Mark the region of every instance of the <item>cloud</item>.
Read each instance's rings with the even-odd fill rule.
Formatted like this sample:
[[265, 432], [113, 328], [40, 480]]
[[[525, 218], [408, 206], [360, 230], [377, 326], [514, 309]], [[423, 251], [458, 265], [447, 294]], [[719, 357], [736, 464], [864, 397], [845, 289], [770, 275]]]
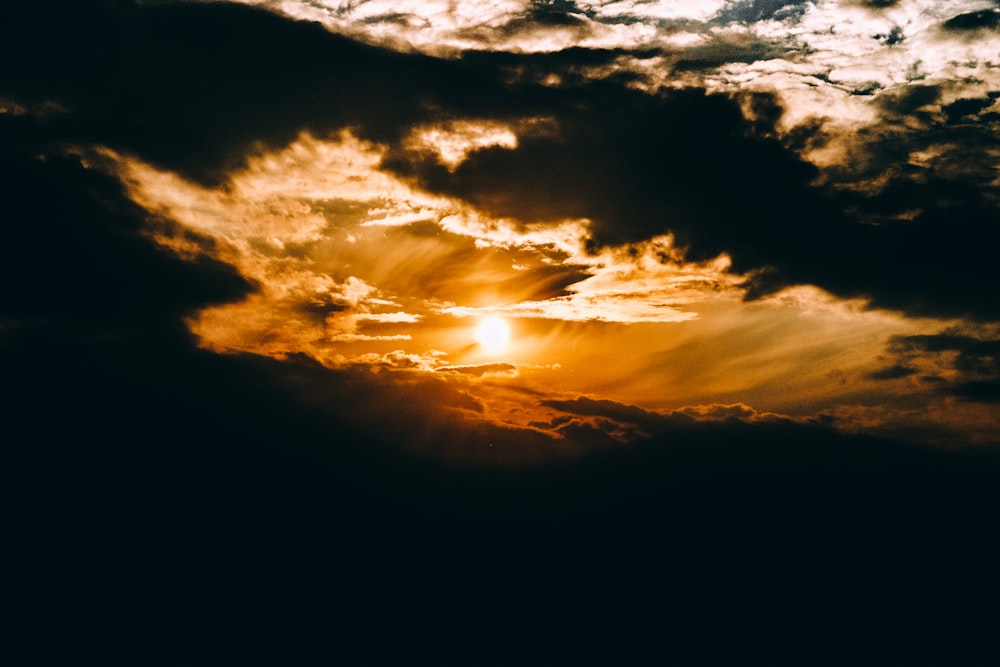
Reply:
[[994, 378], [990, 380], [974, 380], [960, 383], [951, 389], [950, 393], [963, 399], [975, 402], [988, 403], [995, 403], [1000, 402], [1000, 379]]
[[627, 442], [629, 446], [624, 448], [602, 446], [592, 454], [596, 470], [599, 465], [656, 466], [662, 464], [696, 468], [701, 465], [729, 467], [737, 474], [795, 469], [797, 473], [813, 479], [811, 471], [842, 470], [851, 474], [864, 470], [870, 473], [887, 469], [915, 471], [921, 469], [937, 456], [935, 448], [909, 449], [890, 438], [846, 437], [824, 419], [798, 420], [758, 411], [744, 404], [691, 406], [671, 413], [651, 411], [612, 401], [580, 397], [576, 399], [545, 402], [565, 414], [536, 426], [597, 443], [602, 436], [610, 442]]
[[[732, 100], [689, 90], [653, 97], [624, 90], [597, 92], [597, 87], [575, 112], [560, 117], [560, 134], [523, 138], [516, 149], [483, 149], [449, 172], [415, 155], [396, 155], [386, 164], [404, 176], [414, 176], [423, 188], [464, 199], [494, 215], [533, 222], [565, 216], [588, 219], [595, 246], [625, 244], [670, 232], [691, 261], [727, 254], [736, 273], [759, 271], [748, 284], [751, 295], [767, 294], [793, 284], [816, 284], [842, 297], [868, 297], [874, 305], [925, 315], [996, 317], [995, 300], [984, 298], [997, 276], [974, 268], [989, 266], [978, 250], [990, 246], [996, 208], [988, 194], [987, 172], [969, 173], [959, 152], [990, 145], [974, 139], [982, 129], [955, 130], [930, 119], [927, 132], [893, 127], [892, 114], [903, 123], [904, 116], [892, 108], [894, 98], [881, 98], [887, 123], [871, 129], [867, 167], [872, 175], [901, 168], [934, 145], [956, 159], [940, 159], [929, 168], [916, 164], [873, 193], [817, 188], [818, 170], [772, 140], [751, 136], [754, 131]], [[932, 275], [923, 269], [928, 263], [948, 262], [953, 257], [961, 264]], [[893, 224], [874, 226], [887, 213], [895, 218]], [[987, 289], [964, 289], [975, 270], [974, 283]], [[957, 220], [962, 233], [942, 233]], [[980, 191], [968, 177], [984, 179]], [[856, 268], [849, 273], [841, 269], [845, 260]], [[971, 248], [964, 241], [969, 237], [980, 240]], [[893, 140], [876, 141], [876, 135], [891, 135]], [[698, 134], [698, 127], [715, 129]]]
[[486, 364], [466, 366], [449, 366], [437, 368], [436, 372], [457, 373], [479, 377], [490, 375], [502, 375], [517, 376], [517, 367], [508, 363], [494, 363], [492, 364]]
[[756, 63], [780, 58], [788, 52], [787, 46], [757, 36], [737, 33], [714, 36], [697, 45], [688, 47], [674, 54], [671, 60], [671, 69], [678, 74], [689, 72], [700, 72], [704, 74], [713, 74], [718, 68], [738, 63]]
[[961, 14], [949, 19], [941, 25], [946, 30], [959, 32], [972, 31], [983, 29], [994, 29], [1000, 26], [1000, 11], [993, 9], [988, 10], [983, 10]]
[[895, 379], [915, 374], [919, 366], [923, 373], [922, 380], [930, 382], [934, 391], [973, 402], [992, 403], [998, 401], [1000, 382], [1000, 340], [995, 337], [981, 337], [991, 332], [983, 331], [975, 335], [956, 331], [947, 331], [935, 334], [926, 334], [892, 337], [887, 346], [887, 351], [902, 362], [916, 367], [905, 366], [909, 373], [896, 375], [890, 373], [877, 379]]
[[607, 431], [616, 439], [635, 439], [641, 434], [647, 436], [657, 433], [676, 423], [687, 424], [688, 418], [680, 413], [671, 415], [642, 409], [633, 405], [628, 405], [605, 399], [595, 399], [587, 397], [580, 397], [570, 400], [544, 400], [541, 404], [579, 417], [596, 418], [585, 421], [593, 428], [599, 431]]
[[[255, 149], [284, 147], [306, 129], [322, 136], [356, 124], [367, 139], [396, 140], [412, 126], [440, 118], [427, 103], [435, 100], [448, 106], [475, 106], [475, 98], [500, 94], [501, 82], [434, 59], [371, 48], [332, 34], [315, 24], [292, 22], [265, 11], [236, 5], [188, 3], [115, 9], [112, 5], [68, 5], [57, 11], [18, 6], [9, 25], [22, 25], [22, 30], [5, 30], [4, 38], [14, 48], [28, 48], [37, 37], [58, 41], [66, 51], [78, 53], [77, 63], [70, 69], [47, 57], [20, 62], [5, 79], [5, 87], [27, 103], [44, 96], [74, 110], [74, 122], [55, 127], [79, 143], [103, 143], [208, 183], [220, 183], [230, 169], [241, 165]], [[250, 47], [264, 40], [275, 46], [266, 52]], [[241, 53], [240, 67], [231, 67], [230, 54]], [[154, 124], [158, 132], [145, 131]]]
[[709, 420], [716, 421], [734, 419], [745, 421], [752, 421], [762, 419], [781, 419], [781, 417], [772, 413], [762, 413], [747, 405], [740, 403], [736, 404], [722, 404], [686, 406], [675, 411], [675, 414], [683, 414], [699, 420]]
[[858, 0], [857, 4], [870, 9], [884, 9], [894, 7], [899, 4], [900, 0]]
[[[815, 175], [812, 168], [771, 143], [746, 137], [749, 129], [735, 101], [722, 96], [710, 96], [696, 90], [668, 91], [656, 96], [596, 83], [564, 95], [578, 102], [559, 116], [559, 136], [523, 137], [516, 150], [490, 149], [479, 150], [451, 173], [421, 160], [420, 155], [400, 155], [386, 164], [404, 175], [412, 175], [426, 188], [465, 199], [499, 217], [514, 217], [527, 222], [566, 218], [590, 219], [595, 244], [618, 244], [648, 239], [672, 231], [681, 246], [690, 248], [689, 259], [709, 259], [741, 243], [752, 227], [743, 222], [747, 217], [779, 226], [787, 223], [791, 201], [812, 196], [804, 187]], [[727, 190], [727, 198], [711, 197], [711, 190]], [[724, 235], [732, 245], [726, 249], [715, 240]], [[734, 251], [734, 262], [754, 261]], [[767, 170], [753, 169], [753, 165], [767, 164]], [[695, 129], [713, 127], [711, 133]]]
[[[136, 6], [126, 10], [105, 4], [93, 14], [71, 8], [32, 30], [50, 29], [83, 55], [72, 75], [45, 59], [25, 63], [4, 83], [17, 118], [52, 143], [108, 146], [111, 152], [80, 151], [92, 165], [114, 158], [133, 198], [162, 220], [143, 232], [190, 260], [228, 264], [257, 290], [241, 300], [185, 313], [192, 329], [213, 349], [253, 351], [288, 359], [303, 351], [334, 366], [370, 355], [382, 358], [405, 341], [408, 356], [448, 348], [436, 365], [474, 366], [464, 325], [450, 316], [500, 312], [527, 320], [521, 354], [537, 353], [577, 324], [690, 325], [739, 305], [737, 299], [787, 298], [790, 285], [817, 285], [837, 297], [917, 316], [996, 318], [988, 253], [996, 210], [989, 159], [994, 107], [989, 85], [945, 82], [928, 58], [928, 78], [915, 84], [888, 67], [882, 92], [850, 102], [852, 125], [839, 116], [796, 125], [803, 113], [783, 89], [737, 91], [743, 58], [719, 45], [690, 23], [684, 49], [569, 49], [553, 53], [468, 52], [436, 58], [368, 46], [256, 9], [223, 5]], [[679, 403], [730, 404], [776, 391], [775, 377], [790, 377], [786, 358], [772, 370], [744, 369], [742, 383], [723, 383], [719, 370], [747, 357], [736, 342], [726, 363], [700, 348], [703, 373], [673, 352], [680, 333], [669, 333], [656, 345], [656, 364], [673, 364], [710, 381], [711, 391], [684, 400], [644, 375], [641, 381]], [[830, 67], [827, 75], [794, 41], [833, 16], [834, 6], [810, 7], [793, 22], [760, 21], [760, 43], [789, 46], [767, 66], [774, 75], [806, 77], [823, 95], [834, 95], [835, 71], [850, 69], [850, 59], [816, 36]], [[845, 15], [861, 17], [843, 43], [859, 46], [855, 59], [880, 48], [895, 67], [918, 42], [946, 51], [945, 41], [888, 7], [875, 13], [855, 7]], [[685, 73], [686, 89], [656, 88], [651, 72], [707, 50], [722, 60]], [[271, 37], [291, 48], [262, 57], [253, 49], [244, 67], [227, 78], [224, 56]], [[845, 377], [889, 385], [942, 376], [933, 369], [914, 366], [920, 373], [883, 380], [844, 370]], [[580, 7], [557, 9], [595, 21], [625, 9]], [[891, 52], [871, 36], [890, 33], [897, 24], [908, 37]], [[668, 7], [647, 7], [650, 21], [667, 20]], [[141, 82], [174, 71], [156, 91]], [[67, 112], [41, 115], [42, 99]], [[824, 162], [811, 157], [824, 149], [841, 157]], [[801, 377], [788, 385], [815, 398]], [[873, 368], [910, 367], [889, 358]], [[126, 42], [98, 38], [120, 29]], [[121, 87], [95, 84], [103, 77], [123, 82]], [[140, 56], [122, 59], [117, 49], [127, 47]], [[725, 8], [705, 6], [704, 21]], [[621, 373], [639, 363], [631, 351]], [[88, 29], [78, 34], [68, 28], [73, 19]], [[677, 23], [662, 29], [680, 40]], [[82, 49], [87, 30], [97, 46]], [[553, 359], [516, 359], [546, 366]], [[649, 345], [652, 334], [629, 334]], [[802, 377], [825, 377], [827, 366]], [[237, 114], [234, 99], [252, 111]], [[352, 69], [328, 65], [350, 60]]]
[[445, 353], [438, 351], [429, 351], [422, 354], [413, 353], [398, 349], [384, 354], [370, 352], [349, 356], [334, 357], [335, 368], [341, 369], [358, 365], [365, 366], [371, 369], [378, 370], [383, 368], [428, 371], [439, 370]]
[[[494, 146], [500, 146], [511, 149], [517, 147], [517, 136], [505, 125], [480, 124], [467, 121], [456, 121], [440, 126], [429, 126], [422, 128], [416, 128], [408, 141], [409, 150], [427, 149], [435, 153], [439, 162], [451, 169], [456, 168], [473, 151]], [[525, 124], [531, 124], [530, 120]]]
[[[472, 53], [451, 61], [363, 46], [312, 25], [287, 21], [264, 11], [231, 5], [190, 4], [140, 7], [127, 12], [68, 10], [44, 22], [23, 7], [20, 25], [45, 25], [79, 53], [79, 66], [68, 71], [43, 58], [20, 65], [5, 85], [21, 106], [48, 99], [73, 112], [47, 121], [66, 141], [102, 143], [209, 184], [219, 184], [252, 156], [291, 144], [306, 130], [323, 137], [351, 126], [359, 138], [388, 148], [382, 165], [421, 187], [465, 202], [491, 215], [537, 225], [585, 219], [594, 248], [640, 242], [670, 232], [691, 261], [702, 261], [728, 254], [734, 274], [754, 273], [747, 286], [754, 297], [794, 284], [816, 284], [842, 297], [867, 297], [874, 305], [924, 315], [996, 318], [995, 300], [986, 297], [995, 279], [982, 255], [995, 229], [989, 151], [994, 133], [987, 106], [975, 117], [963, 99], [988, 100], [988, 93], [957, 95], [937, 80], [900, 92], [893, 73], [865, 109], [875, 121], [840, 136], [829, 123], [799, 127], [795, 146], [780, 142], [783, 99], [764, 93], [707, 94], [696, 88], [642, 92], [628, 86], [646, 75], [631, 71], [621, 52], [574, 49], [551, 55]], [[464, 139], [467, 147], [441, 163], [440, 153], [417, 148], [411, 138], [442, 122], [453, 128], [504, 127], [516, 137]], [[849, 143], [850, 151], [836, 168], [821, 170], [797, 153], [797, 147], [835, 142]], [[372, 224], [412, 224], [431, 215], [424, 207], [387, 208]], [[277, 223], [300, 212], [275, 196], [266, 212]], [[700, 39], [671, 57], [677, 63], [713, 46]], [[809, 8], [796, 30], [814, 29], [828, 16]], [[248, 53], [240, 68], [230, 73], [219, 53]], [[302, 218], [301, 235], [314, 234], [321, 221], [315, 210]], [[921, 100], [925, 89], [939, 97], [902, 112], [900, 99]], [[264, 41], [284, 45], [265, 54], [246, 45]], [[865, 24], [868, 40], [893, 26]], [[523, 124], [525, 118], [546, 118], [542, 132]], [[919, 192], [919, 208], [894, 193]], [[934, 275], [922, 267], [956, 259]], [[15, 45], [29, 38], [30, 30], [8, 35]], [[960, 233], [941, 233], [954, 219], [963, 227]], [[946, 60], [924, 58], [924, 67], [943, 67]], [[928, 33], [913, 48], [936, 42]], [[121, 29], [122, 39], [109, 38], [111, 29]], [[947, 191], [965, 187], [960, 200]], [[141, 82], [153, 79], [162, 84], [152, 89]], [[983, 159], [963, 159], [971, 149]], [[351, 61], [350, 69], [326, 66]], [[95, 77], [118, 82], [112, 89]], [[754, 104], [767, 114], [748, 114]], [[184, 51], [173, 48], [183, 35]], [[857, 270], [842, 272], [844, 261]]]
[[[237, 301], [258, 288], [234, 268], [200, 253], [182, 262], [168, 250], [155, 248], [143, 235], [148, 227], [176, 230], [175, 222], [151, 216], [128, 200], [118, 180], [86, 168], [77, 155], [48, 155], [38, 157], [35, 135], [38, 129], [30, 118], [0, 116], [0, 139], [6, 147], [0, 160], [0, 177], [4, 193], [4, 239], [11, 251], [0, 269], [3, 288], [2, 318], [17, 318], [47, 326], [65, 325], [67, 335], [79, 326], [81, 335], [113, 337], [137, 327], [150, 336], [187, 336], [181, 329], [181, 318], [204, 306]], [[214, 240], [192, 233], [184, 237], [192, 246], [211, 249]]]
[[244, 0], [246, 4], [267, 6], [292, 17], [320, 22], [333, 32], [349, 35], [362, 41], [392, 46], [402, 51], [416, 50], [450, 56], [461, 50], [482, 49], [527, 52], [549, 52], [578, 45], [590, 47], [647, 42], [656, 38], [656, 22], [664, 10], [660, 7], [640, 6], [646, 15], [636, 20], [632, 11], [623, 16], [615, 13], [615, 8], [586, 2], [509, 0], [496, 2], [481, 2], [466, 6], [434, 2], [385, 3], [367, 2], [350, 5], [320, 2]]
[[869, 374], [870, 378], [876, 380], [891, 380], [909, 377], [917, 372], [917, 370], [908, 366], [898, 364], [874, 371]]
[[532, 2], [524, 12], [515, 15], [498, 26], [489, 26], [485, 30], [463, 29], [457, 33], [463, 37], [477, 37], [482, 43], [495, 45], [498, 40], [520, 43], [535, 44], [534, 48], [540, 50], [556, 50], [584, 41], [593, 36], [595, 27], [585, 12], [570, 1], [558, 0], [554, 2]]
[[766, 20], [774, 20], [781, 21], [797, 18], [805, 12], [809, 3], [802, 0], [741, 0], [730, 4], [716, 15], [714, 20], [723, 23], [735, 22], [746, 23], [754, 23]]

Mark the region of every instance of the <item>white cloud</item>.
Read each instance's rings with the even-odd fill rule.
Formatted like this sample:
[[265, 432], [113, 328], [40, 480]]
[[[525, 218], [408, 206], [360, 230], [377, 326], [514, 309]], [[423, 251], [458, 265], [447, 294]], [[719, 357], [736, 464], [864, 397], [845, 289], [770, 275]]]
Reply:
[[463, 121], [455, 121], [441, 126], [429, 126], [415, 128], [410, 137], [405, 143], [409, 150], [429, 150], [437, 154], [439, 161], [452, 171], [467, 158], [472, 151], [497, 146], [513, 150], [518, 144], [518, 137], [510, 127], [494, 123]]
[[[942, 23], [958, 15], [995, 8], [990, 0], [910, 0], [874, 10], [855, 0], [819, 0], [801, 3], [798, 11], [750, 24], [716, 25], [711, 19], [741, 4], [732, 0], [577, 2], [557, 9], [575, 8], [576, 24], [563, 25], [529, 19], [533, 4], [525, 0], [487, 0], [461, 3], [375, 0], [360, 3], [325, 0], [241, 0], [295, 17], [318, 21], [332, 31], [403, 50], [415, 49], [448, 57], [464, 49], [491, 49], [522, 52], [559, 50], [570, 47], [615, 48], [660, 47], [663, 55], [641, 59], [625, 57], [584, 74], [600, 78], [627, 69], [642, 77], [634, 85], [648, 90], [663, 86], [696, 85], [718, 91], [759, 90], [775, 92], [787, 109], [782, 122], [787, 129], [811, 118], [821, 118], [829, 134], [849, 137], [880, 119], [871, 104], [880, 95], [912, 85], [941, 85], [945, 95], [942, 103], [1000, 88], [1000, 70], [993, 66], [1000, 52], [1000, 34], [979, 30], [974, 38], [941, 29]], [[442, 163], [452, 169], [476, 148], [516, 145], [517, 128], [481, 127], [472, 124], [447, 128], [418, 128], [410, 140], [438, 153]], [[850, 152], [834, 142], [805, 156], [823, 165], [846, 160]], [[703, 68], [674, 71], [673, 62], [710, 53]], [[403, 212], [372, 224], [407, 224], [420, 214]], [[510, 29], [511, 21], [521, 21], [515, 30]]]

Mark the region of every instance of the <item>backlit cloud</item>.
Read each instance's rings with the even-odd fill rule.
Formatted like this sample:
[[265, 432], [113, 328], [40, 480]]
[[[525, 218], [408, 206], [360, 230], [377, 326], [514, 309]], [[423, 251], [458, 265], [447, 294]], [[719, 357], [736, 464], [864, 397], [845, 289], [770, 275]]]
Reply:
[[[22, 62], [0, 90], [2, 116], [39, 155], [79, 161], [86, 173], [112, 177], [145, 216], [136, 233], [154, 249], [192, 265], [223, 267], [241, 287], [173, 317], [208, 351], [317, 365], [331, 373], [369, 373], [393, 391], [412, 384], [441, 399], [456, 429], [509, 428], [539, 442], [618, 443], [655, 436], [657, 429], [593, 407], [623, 405], [656, 415], [762, 423], [772, 419], [914, 438], [906, 426], [919, 413], [930, 442], [989, 441], [996, 421], [984, 411], [995, 393], [991, 355], [969, 350], [996, 343], [997, 276], [991, 265], [998, 223], [995, 163], [1000, 84], [991, 63], [997, 44], [994, 5], [980, 2], [660, 2], [310, 3], [285, 2], [104, 4], [92, 11], [66, 9], [55, 28], [80, 61], [70, 71], [42, 58]], [[479, 319], [504, 317], [510, 340], [492, 350], [476, 341]], [[944, 332], [961, 332], [946, 350], [928, 342]], [[27, 49], [29, 36], [6, 31], [13, 48]], [[24, 7], [22, 25], [48, 24]]]

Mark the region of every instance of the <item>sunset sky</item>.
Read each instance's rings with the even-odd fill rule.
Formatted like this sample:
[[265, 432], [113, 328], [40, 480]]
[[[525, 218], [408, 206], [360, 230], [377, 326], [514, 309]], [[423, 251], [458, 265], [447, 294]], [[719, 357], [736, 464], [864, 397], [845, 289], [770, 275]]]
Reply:
[[13, 415], [52, 458], [57, 480], [76, 489], [80, 468], [112, 485], [111, 506], [135, 493], [156, 507], [178, 477], [197, 490], [178, 513], [196, 515], [218, 487], [253, 504], [287, 509], [363, 503], [370, 517], [653, 517], [705, 492], [711, 514], [760, 485], [801, 492], [830, 515], [892, 514], [885, 498], [901, 492], [907, 521], [943, 505], [977, 526], [995, 500], [1000, 442], [1000, 3], [983, 0], [843, 0], [419, 1], [247, 0], [239, 2], [110, 1], [14, 3], [0, 28], [0, 109], [5, 233], [0, 333]]

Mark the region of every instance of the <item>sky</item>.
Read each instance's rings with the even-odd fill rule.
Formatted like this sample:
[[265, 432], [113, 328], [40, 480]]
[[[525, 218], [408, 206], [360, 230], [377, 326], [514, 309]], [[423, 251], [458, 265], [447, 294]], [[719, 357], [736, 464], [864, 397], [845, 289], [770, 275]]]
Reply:
[[[103, 0], [14, 4], [0, 30], [0, 136], [5, 234], [0, 329], [12, 432], [23, 456], [44, 459], [38, 512], [78, 526], [69, 498], [80, 498], [110, 536], [132, 522], [178, 541], [228, 524], [243, 535], [336, 523], [434, 526], [452, 546], [455, 525], [491, 521], [601, 522], [617, 526], [679, 525], [687, 535], [720, 522], [746, 543], [791, 544], [792, 524], [847, 545], [884, 537], [887, 524], [923, 538], [947, 530], [953, 546], [984, 538], [1000, 480], [1000, 286], [994, 261], [1000, 236], [1000, 4], [977, 0], [812, 0], [380, 2]], [[749, 516], [770, 519], [747, 533]]]

